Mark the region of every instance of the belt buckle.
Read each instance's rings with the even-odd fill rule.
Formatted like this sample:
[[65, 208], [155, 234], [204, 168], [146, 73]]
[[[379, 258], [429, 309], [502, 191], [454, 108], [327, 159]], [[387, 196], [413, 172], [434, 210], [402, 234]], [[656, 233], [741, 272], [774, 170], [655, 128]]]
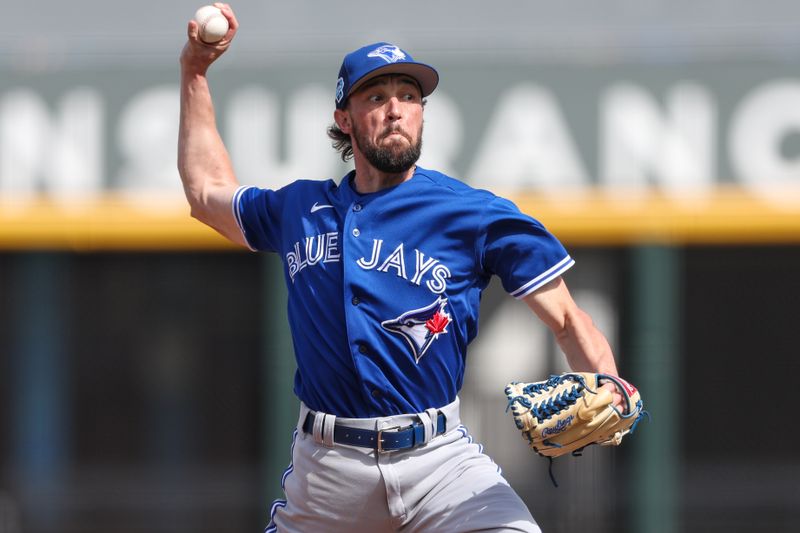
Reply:
[[392, 452], [396, 450], [384, 450], [382, 446], [382, 434], [386, 431], [399, 430], [402, 426], [399, 425], [380, 429], [377, 432], [377, 445], [376, 449], [379, 454]]

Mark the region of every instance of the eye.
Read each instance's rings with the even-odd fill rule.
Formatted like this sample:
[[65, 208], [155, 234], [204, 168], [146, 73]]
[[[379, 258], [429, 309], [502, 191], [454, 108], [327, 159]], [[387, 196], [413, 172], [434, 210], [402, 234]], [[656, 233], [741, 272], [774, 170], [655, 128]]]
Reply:
[[381, 94], [373, 94], [369, 96], [369, 101], [375, 103], [380, 102], [384, 99], [383, 98]]

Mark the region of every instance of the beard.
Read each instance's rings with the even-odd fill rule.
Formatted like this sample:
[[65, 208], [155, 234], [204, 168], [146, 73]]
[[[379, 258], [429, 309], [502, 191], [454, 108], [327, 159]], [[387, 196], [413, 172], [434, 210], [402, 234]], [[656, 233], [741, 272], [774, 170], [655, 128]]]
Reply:
[[397, 128], [384, 131], [382, 138], [394, 132], [399, 132], [409, 141], [410, 145], [406, 147], [402, 142], [392, 143], [388, 146], [378, 146], [354, 127], [353, 132], [353, 137], [356, 145], [371, 165], [381, 172], [392, 174], [402, 173], [413, 167], [421, 155], [422, 139], [422, 128], [420, 128], [419, 135], [416, 143], [412, 142], [405, 132]]

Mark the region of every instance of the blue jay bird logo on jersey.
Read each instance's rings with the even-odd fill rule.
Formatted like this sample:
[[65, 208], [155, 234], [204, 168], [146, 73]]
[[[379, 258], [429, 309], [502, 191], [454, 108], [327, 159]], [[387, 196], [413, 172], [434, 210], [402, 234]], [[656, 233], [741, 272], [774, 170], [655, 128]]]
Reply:
[[445, 307], [447, 303], [447, 299], [440, 296], [428, 306], [403, 313], [395, 319], [382, 322], [382, 327], [391, 332], [402, 336], [410, 346], [417, 363], [431, 345], [440, 335], [448, 332], [447, 327], [452, 320], [450, 314], [446, 312]]
[[379, 57], [383, 59], [388, 63], [394, 63], [398, 61], [406, 59], [406, 54], [396, 46], [392, 45], [384, 45], [368, 53], [368, 57]]

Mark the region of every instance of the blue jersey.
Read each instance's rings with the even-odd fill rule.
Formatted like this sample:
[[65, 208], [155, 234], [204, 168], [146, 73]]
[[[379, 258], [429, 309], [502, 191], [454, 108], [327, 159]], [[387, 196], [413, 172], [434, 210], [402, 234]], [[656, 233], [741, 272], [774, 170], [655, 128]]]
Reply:
[[354, 191], [352, 171], [337, 185], [333, 180], [321, 181], [300, 180], [276, 191], [242, 186], [233, 198], [233, 213], [251, 249], [276, 252], [282, 258], [288, 293], [288, 314], [296, 358], [295, 393], [310, 408], [343, 417], [373, 417], [418, 412], [452, 403], [463, 383], [467, 346], [477, 333], [480, 296], [493, 274], [499, 277], [505, 290], [520, 299], [563, 273], [574, 263], [560, 242], [537, 221], [519, 211], [512, 202], [433, 171], [417, 168], [410, 181], [364, 196]]

